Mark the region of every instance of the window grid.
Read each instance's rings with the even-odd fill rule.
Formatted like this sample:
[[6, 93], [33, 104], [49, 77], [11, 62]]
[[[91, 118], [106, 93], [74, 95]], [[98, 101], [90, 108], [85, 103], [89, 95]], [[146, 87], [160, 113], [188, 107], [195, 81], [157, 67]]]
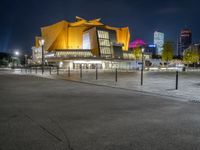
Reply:
[[111, 56], [111, 47], [109, 39], [109, 33], [106, 31], [98, 30], [98, 36], [99, 40], [97, 41], [99, 41], [100, 49], [101, 56], [104, 56], [102, 57], [107, 56]]
[[101, 38], [105, 39], [109, 39], [109, 35], [108, 32], [104, 31], [100, 31], [99, 29], [98, 33], [98, 37]]
[[110, 43], [108, 39], [99, 39], [99, 42], [100, 46], [110, 46]]

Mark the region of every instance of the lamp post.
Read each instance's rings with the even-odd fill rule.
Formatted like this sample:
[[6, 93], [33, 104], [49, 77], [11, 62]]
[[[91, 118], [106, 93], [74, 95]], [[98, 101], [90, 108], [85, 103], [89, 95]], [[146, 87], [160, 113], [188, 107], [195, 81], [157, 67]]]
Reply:
[[29, 56], [25, 54], [24, 57], [24, 67], [28, 66], [27, 65], [27, 56]]
[[143, 78], [144, 64], [144, 52], [145, 48], [140, 49], [142, 50], [142, 62], [141, 75], [141, 87], [143, 84]]
[[15, 58], [17, 62], [17, 67], [18, 65], [18, 59], [20, 58], [18, 58], [20, 54], [18, 50], [17, 49], [14, 53], [14, 57], [15, 56], [13, 60], [13, 67], [15, 67], [14, 60]]
[[176, 90], [178, 90], [178, 82], [179, 78], [178, 75], [179, 77], [178, 68], [176, 71]]
[[96, 80], [98, 80], [98, 64], [96, 64]]
[[42, 49], [42, 75], [44, 72], [44, 45], [45, 41], [42, 37], [39, 41], [39, 43]]

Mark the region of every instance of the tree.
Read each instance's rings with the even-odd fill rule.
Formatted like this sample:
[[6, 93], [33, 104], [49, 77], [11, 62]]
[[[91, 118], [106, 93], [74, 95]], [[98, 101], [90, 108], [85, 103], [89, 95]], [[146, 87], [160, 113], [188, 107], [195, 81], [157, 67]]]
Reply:
[[183, 60], [187, 65], [188, 67], [190, 63], [191, 63], [192, 53], [192, 52], [188, 50], [186, 51], [185, 51], [183, 56]]
[[6, 58], [2, 58], [4, 59], [0, 59], [0, 66], [8, 66], [9, 62]]
[[136, 59], [137, 60], [139, 60], [142, 56], [142, 52], [141, 47], [136, 47], [136, 49], [135, 47], [133, 52]]
[[199, 62], [199, 58], [200, 58], [198, 51], [198, 49], [194, 47], [190, 47], [190, 48], [184, 51], [183, 57], [183, 61], [189, 66], [189, 64], [191, 64]]
[[191, 59], [192, 63], [196, 63], [199, 62], [199, 55], [197, 50], [193, 50], [195, 51], [192, 51], [192, 61]]
[[163, 46], [162, 56], [162, 60], [164, 61], [168, 61], [167, 62], [173, 59], [173, 46], [171, 42], [165, 42]]

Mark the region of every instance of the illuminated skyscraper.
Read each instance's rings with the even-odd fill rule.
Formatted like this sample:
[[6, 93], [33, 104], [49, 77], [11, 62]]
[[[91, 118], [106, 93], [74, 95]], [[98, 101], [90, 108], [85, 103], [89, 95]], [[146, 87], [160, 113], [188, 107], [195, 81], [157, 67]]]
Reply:
[[155, 31], [154, 34], [154, 44], [156, 45], [157, 49], [157, 53], [155, 54], [160, 55], [162, 54], [162, 53], [164, 42], [164, 33]]
[[192, 43], [192, 31], [189, 29], [182, 29], [180, 33], [179, 41], [178, 48], [178, 55], [181, 56], [183, 55], [184, 50], [188, 48]]

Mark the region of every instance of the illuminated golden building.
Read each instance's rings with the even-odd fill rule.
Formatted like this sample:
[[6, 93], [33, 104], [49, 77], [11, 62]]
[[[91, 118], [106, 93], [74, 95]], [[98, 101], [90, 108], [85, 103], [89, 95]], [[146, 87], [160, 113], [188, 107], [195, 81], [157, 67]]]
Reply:
[[95, 59], [93, 58], [100, 59], [133, 59], [133, 54], [128, 52], [128, 48], [130, 39], [130, 33], [128, 27], [119, 28], [115, 27], [111, 27], [100, 22], [101, 19], [87, 20], [80, 17], [76, 17], [76, 21], [74, 22], [61, 21], [55, 24], [41, 28], [41, 36], [35, 38], [35, 45], [33, 48], [33, 56], [40, 56], [41, 48], [39, 44], [39, 41], [42, 37], [45, 41], [44, 47], [46, 58], [49, 62], [53, 60], [61, 61], [74, 58], [77, 59], [85, 58], [91, 59], [89, 58]]

